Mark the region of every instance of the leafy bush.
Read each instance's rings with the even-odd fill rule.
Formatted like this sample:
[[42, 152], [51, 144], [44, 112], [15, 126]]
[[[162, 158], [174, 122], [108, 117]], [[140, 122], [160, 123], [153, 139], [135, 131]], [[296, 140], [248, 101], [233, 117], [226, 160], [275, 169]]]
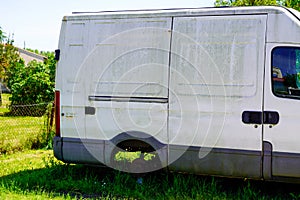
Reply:
[[[9, 69], [9, 78], [8, 85], [11, 89], [12, 94], [11, 99], [10, 114], [20, 116], [40, 116], [44, 114], [48, 103], [54, 101], [54, 88], [55, 66], [56, 62], [53, 53], [48, 53], [48, 59], [43, 63], [35, 61], [31, 61], [26, 67], [23, 61], [15, 62]], [[26, 106], [26, 113], [24, 113], [24, 106]], [[27, 106], [29, 105], [36, 105], [34, 106]]]
[[215, 0], [215, 1], [214, 5], [218, 7], [219, 6], [252, 6], [267, 5], [271, 5], [286, 6], [300, 11], [300, 0]]
[[17, 48], [13, 46], [13, 44], [14, 40], [9, 37], [7, 37], [0, 27], [0, 88], [0, 106], [2, 103], [2, 96], [3, 88], [7, 88], [5, 86], [7, 85], [8, 77], [8, 71], [9, 67], [15, 63], [19, 62], [20, 58], [21, 59]]

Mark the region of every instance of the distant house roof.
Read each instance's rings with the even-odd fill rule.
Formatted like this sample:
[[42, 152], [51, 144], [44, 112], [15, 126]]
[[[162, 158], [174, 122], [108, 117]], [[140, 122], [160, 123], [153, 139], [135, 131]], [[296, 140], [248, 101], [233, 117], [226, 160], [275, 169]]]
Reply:
[[46, 58], [46, 57], [43, 56], [29, 51], [19, 48], [18, 49], [19, 53], [21, 58], [23, 58], [25, 62], [26, 66], [30, 61], [36, 60], [38, 62], [44, 62]]

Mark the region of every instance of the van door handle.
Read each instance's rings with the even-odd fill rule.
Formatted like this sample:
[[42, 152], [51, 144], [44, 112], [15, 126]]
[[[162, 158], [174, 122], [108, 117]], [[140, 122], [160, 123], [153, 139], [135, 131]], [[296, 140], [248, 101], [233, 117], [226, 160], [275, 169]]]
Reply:
[[264, 124], [270, 124], [274, 125], [279, 123], [279, 121], [280, 117], [278, 112], [274, 111], [264, 111], [264, 121], [263, 119]]
[[264, 111], [263, 113], [260, 111], [244, 111], [242, 114], [242, 119], [243, 123], [248, 124], [270, 124], [274, 125], [279, 123], [279, 113], [275, 111]]
[[262, 124], [262, 117], [263, 119], [262, 112], [260, 111], [244, 111], [242, 114], [242, 119], [243, 123], [248, 124]]

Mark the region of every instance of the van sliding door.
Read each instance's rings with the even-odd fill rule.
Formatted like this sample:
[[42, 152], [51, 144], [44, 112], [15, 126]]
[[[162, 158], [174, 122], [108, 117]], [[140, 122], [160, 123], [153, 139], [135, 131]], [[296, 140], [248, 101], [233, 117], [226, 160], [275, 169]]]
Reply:
[[171, 169], [203, 174], [211, 174], [231, 176], [252, 177], [261, 178], [262, 127], [260, 119], [262, 110], [264, 53], [266, 24], [266, 15], [233, 15], [226, 16], [175, 17], [172, 39], [170, 78], [170, 105], [169, 118], [170, 156], [169, 160]]

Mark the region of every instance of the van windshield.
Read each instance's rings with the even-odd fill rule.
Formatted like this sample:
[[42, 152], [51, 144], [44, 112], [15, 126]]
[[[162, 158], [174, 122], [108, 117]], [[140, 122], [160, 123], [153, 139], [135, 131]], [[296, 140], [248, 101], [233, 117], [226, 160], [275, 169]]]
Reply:
[[291, 98], [300, 98], [300, 48], [290, 47], [276, 47], [272, 52], [272, 87], [273, 93], [277, 96]]

